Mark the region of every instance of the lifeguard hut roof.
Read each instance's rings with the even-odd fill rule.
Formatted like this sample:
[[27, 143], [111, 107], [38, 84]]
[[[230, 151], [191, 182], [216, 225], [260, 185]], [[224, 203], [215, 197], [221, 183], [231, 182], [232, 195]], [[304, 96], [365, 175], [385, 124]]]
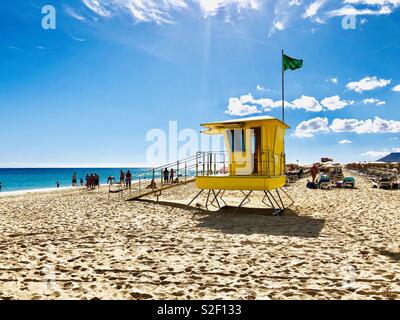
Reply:
[[245, 127], [249, 123], [254, 124], [258, 122], [263, 123], [271, 121], [272, 122], [277, 121], [284, 125], [286, 129], [287, 128], [291, 128], [287, 124], [276, 118], [270, 116], [264, 115], [266, 116], [258, 116], [241, 118], [233, 119], [222, 121], [200, 124], [208, 129], [201, 132], [207, 134], [221, 134], [223, 129], [228, 129], [241, 128]]

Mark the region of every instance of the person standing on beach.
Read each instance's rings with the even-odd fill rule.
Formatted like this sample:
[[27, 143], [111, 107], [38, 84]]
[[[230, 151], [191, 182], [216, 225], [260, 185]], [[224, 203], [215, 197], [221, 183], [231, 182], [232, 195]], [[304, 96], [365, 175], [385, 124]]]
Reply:
[[94, 177], [92, 173], [91, 173], [89, 177], [88, 184], [89, 184], [89, 188], [92, 189], [94, 188]]
[[87, 173], [85, 177], [86, 185], [87, 190], [89, 187], [89, 174]]
[[120, 170], [120, 184], [124, 185], [125, 183], [125, 175], [123, 171], [124, 170]]
[[59, 188], [60, 186], [60, 184], [58, 180], [56, 183], [56, 187]]
[[132, 175], [129, 169], [126, 174], [126, 186], [130, 188], [131, 188], [131, 185]]
[[318, 175], [319, 171], [317, 164], [313, 164], [312, 169], [311, 167], [312, 182], [315, 183], [317, 175]]
[[98, 174], [96, 173], [94, 173], [94, 187], [96, 187], [100, 188], [100, 178]]
[[169, 175], [169, 171], [166, 167], [163, 172], [164, 178], [164, 183], [168, 183]]
[[74, 172], [72, 176], [72, 186], [76, 186], [77, 185], [77, 181], [76, 172]]
[[170, 180], [169, 178], [171, 185], [174, 181], [174, 172], [173, 168], [171, 168], [170, 173]]
[[112, 185], [114, 180], [116, 179], [111, 175], [109, 176], [108, 176], [107, 180], [107, 184], [108, 184]]

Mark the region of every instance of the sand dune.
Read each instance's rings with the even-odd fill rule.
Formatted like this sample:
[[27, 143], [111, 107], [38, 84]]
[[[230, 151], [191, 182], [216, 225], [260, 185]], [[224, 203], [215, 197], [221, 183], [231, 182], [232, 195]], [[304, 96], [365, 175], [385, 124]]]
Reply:
[[[151, 197], [143, 201], [127, 202], [118, 200], [116, 195], [108, 201], [106, 188], [90, 192], [80, 189], [6, 196], [0, 198], [0, 299], [219, 299], [400, 299], [400, 237], [399, 190], [373, 190], [368, 183], [357, 176], [358, 190], [307, 190], [304, 181], [298, 181], [287, 190], [297, 203], [282, 217], [271, 217], [271, 210], [266, 210], [260, 201], [261, 195], [252, 196], [251, 208], [246, 208], [235, 214], [229, 208], [208, 212], [199, 206], [188, 209], [183, 205], [198, 192], [193, 183], [163, 192], [159, 205]], [[240, 202], [241, 193], [231, 192], [224, 197], [230, 205]], [[204, 196], [195, 202], [206, 202]]]

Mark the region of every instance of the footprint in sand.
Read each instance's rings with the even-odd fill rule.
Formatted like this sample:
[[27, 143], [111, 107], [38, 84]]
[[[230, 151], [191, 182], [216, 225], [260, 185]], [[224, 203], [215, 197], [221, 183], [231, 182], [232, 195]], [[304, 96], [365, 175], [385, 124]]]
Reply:
[[130, 294], [133, 298], [138, 299], [150, 299], [154, 297], [150, 294], [138, 292], [131, 292]]

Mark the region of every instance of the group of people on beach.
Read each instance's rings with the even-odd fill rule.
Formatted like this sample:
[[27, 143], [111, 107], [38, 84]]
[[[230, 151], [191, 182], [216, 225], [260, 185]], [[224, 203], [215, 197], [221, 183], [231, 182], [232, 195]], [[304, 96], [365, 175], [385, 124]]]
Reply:
[[[96, 188], [100, 188], [100, 176], [96, 173], [92, 173], [88, 174], [88, 172], [85, 177], [86, 184], [86, 188], [92, 190]], [[82, 187], [83, 182], [81, 178], [81, 185]]]
[[[130, 170], [127, 170], [126, 174], [123, 170], [120, 170], [120, 176], [119, 183], [122, 185], [126, 186], [127, 188], [131, 188], [132, 176], [132, 174]], [[107, 179], [107, 184], [112, 184], [117, 181], [116, 180], [111, 174]]]
[[174, 177], [175, 173], [173, 168], [170, 169], [172, 170], [168, 170], [168, 168], [165, 168], [163, 171], [163, 183], [171, 183], [171, 185], [174, 181]]
[[[80, 178], [79, 184], [81, 187], [84, 185], [84, 181], [87, 189], [93, 189], [97, 187], [99, 188], [100, 186], [100, 176], [96, 173], [87, 173], [85, 177], [85, 181], [83, 178]], [[77, 175], [77, 174], [75, 171], [72, 176], [72, 185], [73, 187], [78, 186]], [[59, 187], [59, 182], [57, 182], [57, 187]]]

